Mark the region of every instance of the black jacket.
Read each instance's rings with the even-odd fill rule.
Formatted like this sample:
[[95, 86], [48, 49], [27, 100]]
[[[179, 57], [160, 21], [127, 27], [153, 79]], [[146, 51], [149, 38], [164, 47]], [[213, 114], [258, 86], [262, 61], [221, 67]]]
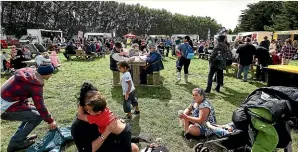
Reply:
[[210, 68], [213, 68], [221, 70], [225, 70], [226, 68], [226, 63], [227, 59], [231, 59], [232, 58], [232, 54], [228, 47], [224, 42], [220, 42], [221, 43], [217, 43], [219, 44], [215, 46], [209, 60]]

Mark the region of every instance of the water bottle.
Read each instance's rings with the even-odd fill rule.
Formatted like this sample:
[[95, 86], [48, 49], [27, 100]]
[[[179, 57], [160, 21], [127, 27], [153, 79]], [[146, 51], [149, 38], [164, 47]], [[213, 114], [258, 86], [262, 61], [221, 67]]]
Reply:
[[178, 112], [178, 116], [179, 126], [182, 127], [183, 125], [183, 120], [179, 118], [180, 115], [184, 113], [184, 111], [183, 110], [179, 110]]

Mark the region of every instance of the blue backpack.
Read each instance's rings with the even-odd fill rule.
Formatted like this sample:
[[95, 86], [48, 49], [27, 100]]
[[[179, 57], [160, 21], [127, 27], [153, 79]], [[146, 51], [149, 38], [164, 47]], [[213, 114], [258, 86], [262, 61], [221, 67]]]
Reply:
[[194, 51], [192, 47], [188, 44], [186, 44], [187, 48], [186, 47], [186, 52], [185, 57], [188, 59], [193, 59], [194, 57]]

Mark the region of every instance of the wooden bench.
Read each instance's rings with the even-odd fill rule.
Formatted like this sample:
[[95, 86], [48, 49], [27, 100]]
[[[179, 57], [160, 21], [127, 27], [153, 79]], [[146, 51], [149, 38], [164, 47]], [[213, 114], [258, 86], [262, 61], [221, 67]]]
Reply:
[[120, 84], [119, 85], [120, 81], [120, 72], [118, 71], [112, 71], [113, 73], [113, 86], [119, 86]]
[[155, 71], [151, 74], [149, 74], [148, 79], [148, 85], [151, 85], [156, 86], [160, 85], [160, 72], [159, 71]]

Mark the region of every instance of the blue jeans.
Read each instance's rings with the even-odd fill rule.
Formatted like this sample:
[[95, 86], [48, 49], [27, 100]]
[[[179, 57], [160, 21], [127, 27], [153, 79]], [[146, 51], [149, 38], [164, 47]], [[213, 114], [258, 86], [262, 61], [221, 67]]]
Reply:
[[6, 112], [1, 115], [1, 119], [11, 121], [20, 121], [22, 122], [15, 134], [12, 137], [10, 141], [9, 146], [15, 147], [19, 145], [18, 144], [22, 143], [33, 130], [33, 129], [41, 123], [42, 119], [42, 118], [38, 112], [35, 108], [36, 107], [32, 107], [31, 110], [24, 111], [10, 112]]
[[247, 79], [248, 73], [250, 66], [251, 65], [245, 66], [243, 66], [239, 64], [237, 76], [237, 78], [241, 78], [240, 77], [243, 71], [244, 75], [243, 80], [246, 81]]

